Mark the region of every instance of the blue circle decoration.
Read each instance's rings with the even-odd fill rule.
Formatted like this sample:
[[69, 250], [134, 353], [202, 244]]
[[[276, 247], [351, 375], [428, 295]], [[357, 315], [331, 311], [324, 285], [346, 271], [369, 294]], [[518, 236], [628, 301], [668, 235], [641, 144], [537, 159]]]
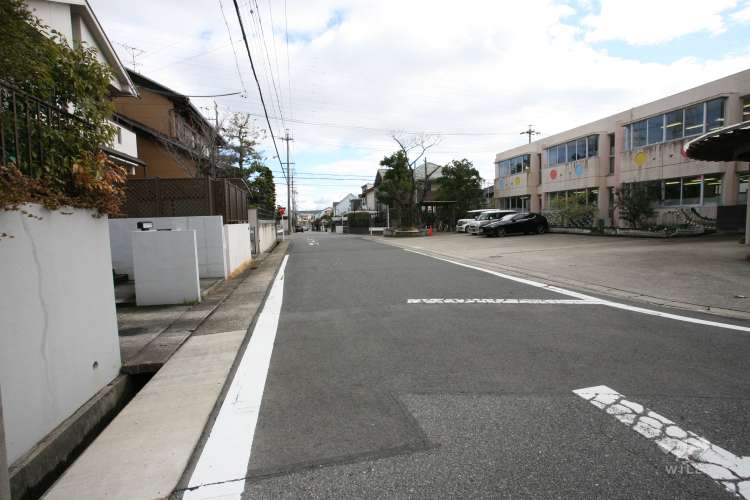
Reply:
[[580, 164], [576, 164], [575, 169], [575, 175], [578, 177], [582, 176], [583, 174], [584, 169], [582, 164], [578, 163]]

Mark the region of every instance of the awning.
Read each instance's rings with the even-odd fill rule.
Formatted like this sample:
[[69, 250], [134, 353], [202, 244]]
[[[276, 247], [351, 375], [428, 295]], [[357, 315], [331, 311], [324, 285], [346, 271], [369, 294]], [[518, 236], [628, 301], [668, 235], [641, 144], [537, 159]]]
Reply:
[[750, 161], [750, 121], [740, 123], [714, 130], [688, 142], [684, 146], [684, 151], [687, 157], [694, 159], [708, 161]]

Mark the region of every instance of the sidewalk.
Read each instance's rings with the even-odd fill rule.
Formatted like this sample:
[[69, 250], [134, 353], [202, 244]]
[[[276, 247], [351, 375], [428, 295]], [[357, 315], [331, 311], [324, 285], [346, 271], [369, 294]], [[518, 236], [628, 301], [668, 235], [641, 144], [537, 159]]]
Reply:
[[511, 274], [538, 279], [550, 284], [657, 305], [739, 319], [750, 319], [750, 262], [746, 261], [747, 247], [739, 244], [737, 235], [718, 235], [660, 240], [640, 238], [602, 237], [565, 234], [523, 235], [494, 238], [477, 237], [459, 233], [439, 233], [432, 237], [418, 238], [400, 238], [366, 237], [382, 243], [425, 252]]
[[[119, 500], [167, 498], [176, 487], [206, 426], [235, 362], [248, 339], [248, 330], [263, 302], [267, 291], [286, 252], [288, 242], [281, 242], [256, 270], [249, 271], [244, 278], [232, 283], [233, 289], [221, 299], [208, 316], [204, 314], [187, 340], [136, 396], [42, 498], [49, 500], [67, 500], [71, 498], [103, 498]], [[190, 316], [191, 308], [177, 322], [184, 321], [183, 327], [196, 319]], [[182, 331], [173, 324], [170, 329]]]

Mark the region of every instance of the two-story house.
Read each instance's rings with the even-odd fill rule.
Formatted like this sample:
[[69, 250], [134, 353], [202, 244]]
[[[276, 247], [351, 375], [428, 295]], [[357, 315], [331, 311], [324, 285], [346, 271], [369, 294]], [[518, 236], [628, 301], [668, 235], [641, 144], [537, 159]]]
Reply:
[[223, 140], [215, 128], [195, 107], [188, 97], [129, 69], [128, 74], [136, 86], [139, 95], [137, 99], [118, 98], [114, 100], [116, 112], [114, 119], [117, 123], [128, 127], [135, 131], [140, 159], [146, 163], [143, 167], [135, 171], [131, 177], [136, 178], [156, 177], [165, 178], [188, 178], [209, 175], [212, 156], [215, 148], [223, 144]]

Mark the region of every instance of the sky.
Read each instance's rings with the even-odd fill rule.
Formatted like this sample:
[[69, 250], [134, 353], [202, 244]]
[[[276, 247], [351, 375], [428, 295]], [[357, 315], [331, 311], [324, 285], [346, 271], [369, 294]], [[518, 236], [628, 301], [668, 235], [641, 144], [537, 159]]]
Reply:
[[186, 96], [241, 92], [233, 96], [191, 99], [211, 119], [216, 101], [221, 120], [232, 112], [249, 112], [266, 135], [260, 147], [277, 180], [277, 202], [286, 207], [286, 184], [277, 153], [286, 161], [286, 142], [279, 140], [288, 128], [299, 210], [321, 209], [372, 182], [383, 157], [397, 150], [392, 134], [433, 134], [440, 142], [427, 152], [427, 160], [441, 165], [463, 157], [472, 161], [489, 186], [494, 177], [494, 154], [529, 141], [521, 132], [531, 125], [545, 137], [606, 116], [750, 68], [750, 0], [523, 0], [464, 0], [460, 2], [433, 0], [237, 0], [276, 145], [271, 138], [232, 0], [130, 0], [126, 2], [88, 0], [125, 65], [136, 70]]

